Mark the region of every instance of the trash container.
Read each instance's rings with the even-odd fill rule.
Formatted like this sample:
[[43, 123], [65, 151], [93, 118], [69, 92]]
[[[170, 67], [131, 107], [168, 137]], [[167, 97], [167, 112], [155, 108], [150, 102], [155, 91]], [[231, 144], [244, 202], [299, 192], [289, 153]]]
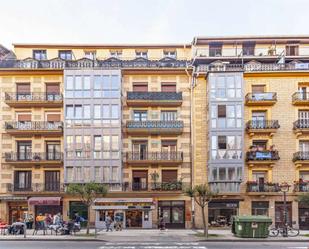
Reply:
[[268, 227], [272, 224], [272, 219], [266, 216], [236, 216], [233, 220], [233, 221], [232, 230], [235, 229], [235, 236], [243, 238], [267, 238], [269, 233], [268, 231]]

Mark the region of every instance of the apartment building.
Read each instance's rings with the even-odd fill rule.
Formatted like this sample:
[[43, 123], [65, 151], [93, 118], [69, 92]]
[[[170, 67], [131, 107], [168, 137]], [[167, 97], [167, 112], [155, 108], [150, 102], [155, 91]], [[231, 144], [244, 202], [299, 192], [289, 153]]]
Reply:
[[[308, 71], [309, 37], [287, 37], [198, 37], [194, 39], [192, 48], [194, 72], [194, 110], [200, 104], [203, 108], [193, 113], [194, 125], [194, 166], [196, 182], [203, 182], [203, 178], [198, 177], [199, 173], [207, 170], [207, 179], [213, 190], [218, 191], [218, 197], [209, 204], [209, 218], [211, 223], [216, 224], [220, 218], [229, 219], [232, 214], [259, 214], [268, 215], [273, 218], [274, 223], [279, 224], [283, 222], [283, 194], [279, 185], [287, 182], [290, 186], [287, 198], [288, 222], [297, 224], [303, 229], [307, 229], [309, 223], [308, 208], [296, 200], [298, 195], [308, 191], [308, 159], [307, 114], [309, 110], [307, 103]], [[200, 148], [199, 144], [208, 145]]]
[[[191, 52], [190, 45], [145, 45], [141, 46], [129, 45], [61, 45], [39, 44], [14, 44], [14, 50], [16, 59], [2, 60], [0, 64], [1, 82], [1, 92], [4, 97], [1, 101], [2, 118], [4, 125], [1, 132], [3, 159], [1, 163], [1, 217], [11, 222], [30, 214], [61, 212], [66, 220], [76, 211], [84, 217], [99, 226], [104, 222], [106, 215], [122, 217], [124, 227], [152, 228], [157, 226], [158, 220], [162, 214], [168, 227], [182, 228], [191, 226], [191, 200], [182, 193], [182, 189], [191, 184], [190, 111], [190, 72], [188, 68]], [[65, 186], [69, 183], [84, 183], [92, 181], [109, 185], [109, 193], [107, 198], [98, 198], [89, 217], [83, 204], [75, 197], [65, 194]]]

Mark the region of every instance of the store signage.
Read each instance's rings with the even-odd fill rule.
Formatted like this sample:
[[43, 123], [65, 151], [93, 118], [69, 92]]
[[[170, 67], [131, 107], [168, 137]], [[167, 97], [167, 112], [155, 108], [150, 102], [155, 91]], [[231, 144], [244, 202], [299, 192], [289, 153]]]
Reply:
[[17, 196], [0, 196], [0, 200], [11, 201], [16, 201], [27, 200], [27, 197]]
[[94, 201], [97, 203], [99, 202], [100, 203], [148, 203], [148, 202], [152, 203], [153, 201], [153, 199], [151, 198], [120, 198], [122, 199], [114, 198], [98, 198]]

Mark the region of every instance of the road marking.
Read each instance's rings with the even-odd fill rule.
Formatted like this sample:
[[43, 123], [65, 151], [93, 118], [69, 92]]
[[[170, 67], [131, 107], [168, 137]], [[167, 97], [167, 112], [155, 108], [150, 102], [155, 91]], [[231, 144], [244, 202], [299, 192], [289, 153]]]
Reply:
[[288, 247], [286, 248], [293, 249], [309, 249], [309, 247]]
[[140, 248], [147, 249], [207, 249], [207, 247], [203, 246], [101, 246], [100, 249], [136, 249]]

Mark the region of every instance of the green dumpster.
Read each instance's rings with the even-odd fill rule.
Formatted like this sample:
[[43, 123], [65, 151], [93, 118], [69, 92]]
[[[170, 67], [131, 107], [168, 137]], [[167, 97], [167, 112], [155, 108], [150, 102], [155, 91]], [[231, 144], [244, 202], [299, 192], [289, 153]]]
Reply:
[[243, 238], [267, 238], [268, 236], [268, 228], [272, 223], [272, 219], [266, 216], [237, 216], [233, 219], [232, 232], [234, 229], [235, 233], [235, 236]]

